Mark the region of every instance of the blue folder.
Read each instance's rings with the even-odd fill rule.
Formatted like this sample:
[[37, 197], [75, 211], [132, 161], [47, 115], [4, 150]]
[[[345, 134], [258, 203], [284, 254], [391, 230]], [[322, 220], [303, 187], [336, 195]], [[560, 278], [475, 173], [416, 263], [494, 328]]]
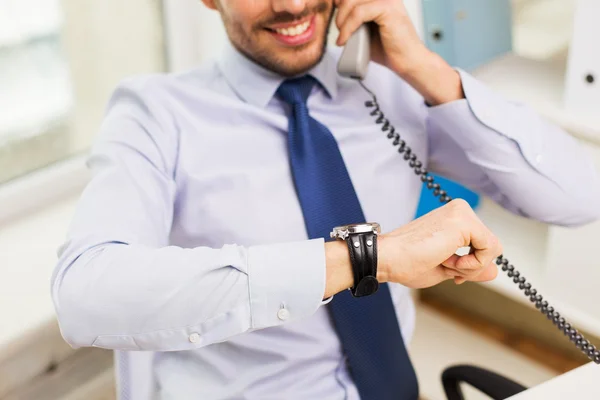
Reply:
[[424, 40], [427, 47], [441, 56], [452, 66], [461, 68], [467, 71], [482, 65], [502, 55], [512, 51], [512, 9], [510, 0], [422, 0], [424, 36]]
[[[473, 209], [477, 208], [480, 202], [480, 198], [478, 194], [453, 181], [434, 174], [430, 174], [435, 178], [435, 182], [440, 184], [443, 190], [445, 190], [449, 196], [455, 199], [460, 198], [468, 202]], [[424, 183], [421, 190], [420, 200], [415, 217], [416, 218], [428, 213], [438, 207], [442, 205], [438, 197], [434, 197], [432, 190], [428, 189]]]

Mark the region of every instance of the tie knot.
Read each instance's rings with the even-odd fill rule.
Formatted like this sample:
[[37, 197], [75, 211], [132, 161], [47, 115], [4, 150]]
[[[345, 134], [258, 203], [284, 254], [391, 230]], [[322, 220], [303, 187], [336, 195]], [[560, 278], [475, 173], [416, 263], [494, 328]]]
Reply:
[[291, 105], [300, 104], [306, 104], [308, 98], [315, 83], [315, 79], [308, 75], [298, 78], [290, 79], [283, 82], [278, 88], [277, 93], [283, 100]]

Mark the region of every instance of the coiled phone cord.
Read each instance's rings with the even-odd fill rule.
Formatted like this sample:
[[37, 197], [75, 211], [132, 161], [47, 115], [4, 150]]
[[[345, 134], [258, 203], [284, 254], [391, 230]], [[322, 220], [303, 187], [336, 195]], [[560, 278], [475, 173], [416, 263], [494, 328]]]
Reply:
[[[600, 351], [580, 333], [545, 300], [537, 291], [504, 256], [500, 255], [496, 260], [496, 264], [513, 280], [536, 307], [543, 314], [566, 336], [591, 360], [600, 365]], [[426, 184], [427, 188], [433, 191], [433, 195], [439, 198], [440, 202], [445, 204], [453, 199], [447, 194], [428, 172], [417, 158], [405, 141], [401, 139], [400, 135], [385, 117], [379, 106], [375, 95], [359, 80], [362, 87], [372, 96], [372, 100], [364, 102], [367, 108], [373, 108], [370, 115], [377, 118], [375, 122], [382, 125], [381, 131], [387, 132], [387, 138], [393, 139], [392, 145], [398, 146], [398, 151], [414, 170], [415, 174], [419, 176], [422, 182]]]

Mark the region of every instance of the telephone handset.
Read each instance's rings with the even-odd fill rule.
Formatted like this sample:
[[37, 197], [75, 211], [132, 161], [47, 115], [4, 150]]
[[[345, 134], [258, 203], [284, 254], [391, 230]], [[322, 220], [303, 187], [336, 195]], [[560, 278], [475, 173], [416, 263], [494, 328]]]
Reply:
[[338, 73], [343, 76], [362, 80], [366, 75], [371, 56], [370, 55], [370, 34], [368, 24], [362, 24], [348, 40], [345, 46], [338, 62]]
[[[371, 110], [370, 115], [376, 118], [375, 123], [382, 125], [381, 130], [387, 133], [387, 138], [392, 140], [392, 146], [398, 146], [398, 151], [409, 164], [415, 173], [442, 203], [450, 202], [452, 198], [435, 182], [434, 177], [430, 175], [405, 141], [401, 139], [400, 135], [385, 117], [379, 106], [375, 95], [364, 85], [363, 80], [366, 76], [370, 59], [370, 27], [364, 23], [349, 39], [338, 62], [338, 73], [345, 77], [357, 79], [361, 86], [372, 96], [372, 100], [366, 101], [365, 106]], [[497, 258], [496, 263], [518, 286], [536, 307], [561, 331], [591, 360], [600, 365], [600, 351], [591, 343], [587, 340], [557, 311], [544, 300], [542, 295], [538, 293], [503, 255]]]

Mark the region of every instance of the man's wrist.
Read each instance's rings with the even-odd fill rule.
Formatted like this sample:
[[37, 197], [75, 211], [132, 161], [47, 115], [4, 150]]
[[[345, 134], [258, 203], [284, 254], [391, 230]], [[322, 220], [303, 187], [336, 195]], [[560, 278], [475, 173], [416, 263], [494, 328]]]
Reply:
[[326, 271], [326, 286], [324, 295], [324, 299], [328, 298], [342, 291], [352, 287], [354, 284], [354, 279], [350, 257], [346, 243], [343, 241], [337, 240], [325, 243]]
[[465, 97], [463, 91], [461, 78], [459, 73], [453, 68], [440, 56], [424, 47], [412, 54], [410, 58], [403, 61], [398, 61], [394, 63], [394, 71], [404, 80], [420, 93], [429, 105], [435, 106], [462, 99]]
[[385, 246], [388, 243], [386, 242], [387, 238], [385, 236], [379, 235], [377, 240], [378, 242], [377, 248], [378, 254], [377, 276], [377, 280], [381, 283], [390, 282], [390, 267], [387, 261]]
[[[348, 246], [345, 241], [337, 240], [325, 243], [325, 249], [327, 277], [324, 298], [328, 298], [344, 290], [346, 290], [354, 286], [354, 276]], [[385, 252], [381, 246], [385, 239], [380, 234], [376, 237], [378, 242], [377, 249], [377, 279], [379, 283], [390, 282], [390, 269], [384, 254]]]

